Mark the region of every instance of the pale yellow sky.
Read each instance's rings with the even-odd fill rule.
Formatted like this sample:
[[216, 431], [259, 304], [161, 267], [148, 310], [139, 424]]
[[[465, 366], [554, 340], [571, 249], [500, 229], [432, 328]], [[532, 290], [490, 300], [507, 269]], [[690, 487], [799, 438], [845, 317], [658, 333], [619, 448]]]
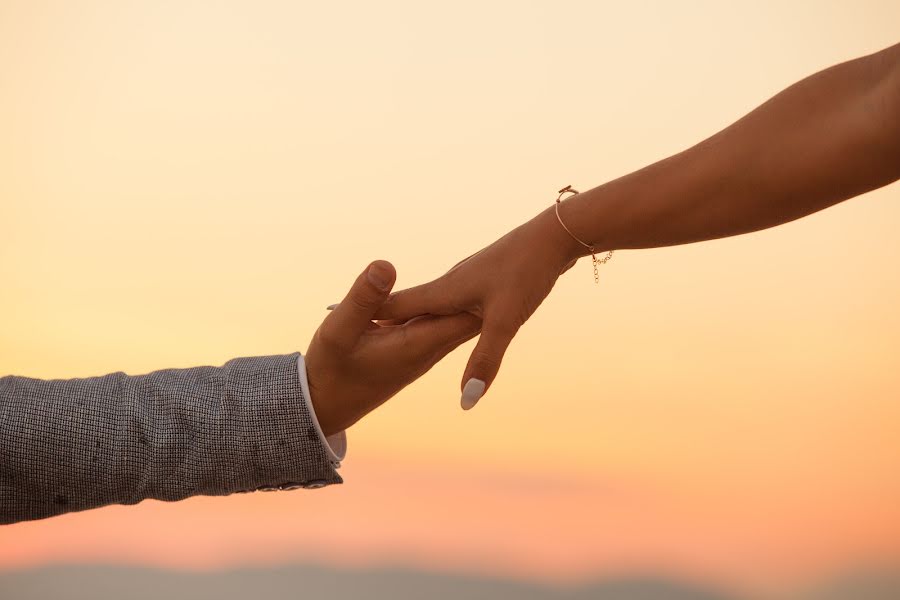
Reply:
[[[534, 2], [389, 3], [199, 2], [6, 2], [0, 4], [0, 246], [0, 373], [63, 377], [223, 362], [233, 356], [302, 351], [325, 312], [369, 260], [382, 257], [396, 263], [400, 287], [428, 280], [549, 204], [565, 183], [586, 189], [689, 146], [726, 125], [797, 79], [832, 64], [897, 43], [898, 2]], [[587, 263], [573, 269], [516, 339], [492, 392], [469, 414], [458, 409], [458, 388], [469, 345], [351, 431], [349, 460], [404, 461], [426, 469], [476, 466], [506, 472], [636, 480], [740, 521], [762, 506], [784, 524], [812, 502], [822, 503], [823, 520], [860, 531], [853, 544], [873, 539], [861, 506], [893, 532], [900, 530], [900, 361], [899, 188], [895, 185], [794, 224], [739, 238], [671, 249], [619, 252], [594, 287]], [[900, 556], [900, 546], [878, 542], [880, 555]]]

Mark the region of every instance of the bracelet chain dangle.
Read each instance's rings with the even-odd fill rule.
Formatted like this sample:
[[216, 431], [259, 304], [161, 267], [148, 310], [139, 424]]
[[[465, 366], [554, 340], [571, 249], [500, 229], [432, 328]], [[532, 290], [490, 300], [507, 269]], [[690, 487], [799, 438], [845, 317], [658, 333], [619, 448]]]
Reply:
[[599, 284], [599, 266], [607, 263], [613, 256], [615, 250], [609, 250], [602, 258], [598, 258], [593, 245], [584, 242], [572, 233], [570, 229], [564, 224], [560, 216], [559, 210], [559, 206], [565, 194], [572, 194], [572, 197], [580, 193], [570, 185], [568, 185], [560, 190], [555, 205], [556, 215], [560, 224], [573, 239], [586, 248], [590, 252], [592, 259], [594, 278], [595, 284]]

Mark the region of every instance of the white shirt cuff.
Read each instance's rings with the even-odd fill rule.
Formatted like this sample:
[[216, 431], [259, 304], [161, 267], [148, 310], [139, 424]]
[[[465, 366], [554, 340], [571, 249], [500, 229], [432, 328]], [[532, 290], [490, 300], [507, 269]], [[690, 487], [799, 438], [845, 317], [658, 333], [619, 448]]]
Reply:
[[324, 434], [318, 421], [312, 402], [310, 394], [304, 358], [301, 353], [298, 357], [298, 373], [304, 399], [308, 410], [320, 440], [325, 449], [332, 466], [336, 469], [340, 467], [341, 461], [345, 458], [347, 449], [347, 442], [346, 431], [344, 430], [327, 437]]

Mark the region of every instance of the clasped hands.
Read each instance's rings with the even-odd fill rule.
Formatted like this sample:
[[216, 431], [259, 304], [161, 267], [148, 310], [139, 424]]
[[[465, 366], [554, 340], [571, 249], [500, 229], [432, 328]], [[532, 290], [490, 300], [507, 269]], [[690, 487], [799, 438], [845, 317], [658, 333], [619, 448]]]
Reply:
[[394, 267], [386, 261], [374, 261], [360, 274], [343, 300], [326, 317], [314, 335], [305, 357], [312, 402], [322, 430], [328, 436], [347, 428], [421, 376], [456, 347], [481, 333], [461, 378], [462, 408], [470, 409], [488, 389], [498, 373], [506, 349], [522, 324], [531, 316], [551, 290], [557, 279], [582, 256], [582, 249], [561, 229], [550, 208], [428, 283], [391, 294], [397, 276]]

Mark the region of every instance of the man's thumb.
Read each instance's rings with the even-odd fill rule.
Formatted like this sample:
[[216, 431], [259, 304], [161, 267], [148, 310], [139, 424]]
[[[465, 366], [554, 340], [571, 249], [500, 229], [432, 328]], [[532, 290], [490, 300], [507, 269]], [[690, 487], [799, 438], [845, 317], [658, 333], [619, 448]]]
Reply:
[[322, 326], [321, 336], [339, 346], [352, 346], [367, 329], [375, 315], [387, 298], [396, 280], [396, 271], [392, 264], [382, 259], [373, 262], [359, 275], [347, 295], [326, 319]]

